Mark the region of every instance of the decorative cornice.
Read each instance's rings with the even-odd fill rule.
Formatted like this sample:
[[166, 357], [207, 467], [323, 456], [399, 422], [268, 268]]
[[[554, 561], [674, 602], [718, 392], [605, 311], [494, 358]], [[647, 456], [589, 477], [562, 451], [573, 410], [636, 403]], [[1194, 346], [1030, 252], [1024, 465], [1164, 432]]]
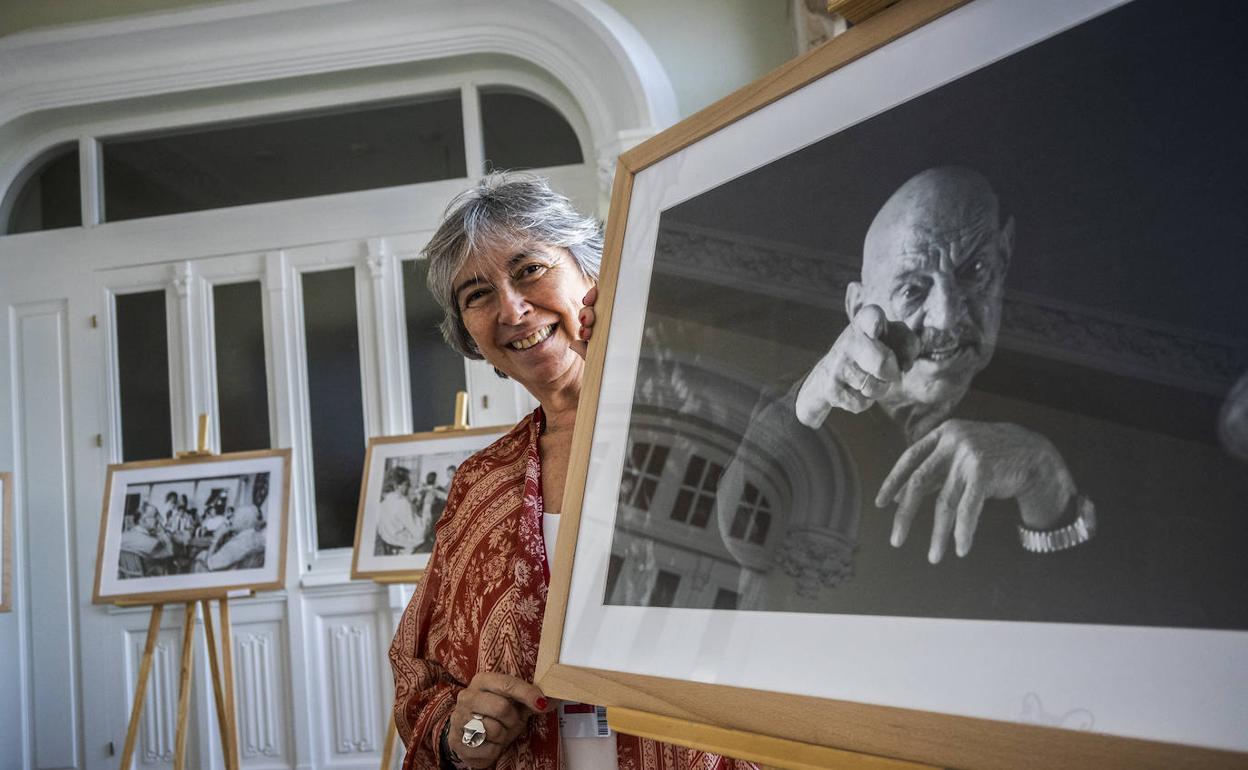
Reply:
[[595, 158], [599, 197], [602, 209], [605, 216], [611, 197], [615, 173], [620, 155], [654, 135], [657, 131], [650, 129], [637, 129], [621, 132], [609, 141], [599, 144], [595, 149]]
[[[1221, 395], [1248, 367], [1248, 346], [1240, 339], [1217, 336], [1190, 329], [1165, 326], [1149, 320], [1082, 307], [1007, 289], [1004, 303], [1000, 346], [1131, 377]], [[837, 310], [843, 309], [846, 285], [859, 277], [861, 260], [699, 227], [664, 225], [655, 261], [657, 272]]]

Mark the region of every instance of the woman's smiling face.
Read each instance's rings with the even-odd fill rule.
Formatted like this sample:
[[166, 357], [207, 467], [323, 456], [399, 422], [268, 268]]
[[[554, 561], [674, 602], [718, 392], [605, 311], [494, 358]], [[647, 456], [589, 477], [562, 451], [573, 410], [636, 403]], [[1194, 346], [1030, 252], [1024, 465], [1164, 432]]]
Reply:
[[539, 244], [496, 246], [470, 257], [453, 278], [455, 300], [465, 326], [486, 361], [528, 389], [540, 401], [557, 390], [579, 385], [583, 361], [577, 350], [578, 317], [583, 297], [593, 285], [566, 249]]

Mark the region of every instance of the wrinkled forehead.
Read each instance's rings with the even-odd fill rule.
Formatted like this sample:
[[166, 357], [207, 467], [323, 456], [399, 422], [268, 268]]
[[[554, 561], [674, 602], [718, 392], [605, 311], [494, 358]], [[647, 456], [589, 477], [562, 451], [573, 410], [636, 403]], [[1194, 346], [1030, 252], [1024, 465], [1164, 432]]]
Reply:
[[863, 280], [880, 271], [888, 273], [919, 267], [935, 267], [943, 263], [955, 267], [986, 247], [999, 245], [999, 212], [997, 198], [987, 180], [973, 170], [957, 167], [931, 168], [913, 176], [894, 192], [877, 213], [870, 225], [864, 243]]
[[504, 241], [492, 241], [468, 247], [461, 259], [454, 281], [457, 285], [472, 278], [487, 277], [501, 271], [507, 270], [507, 265], [517, 253], [522, 245], [519, 241], [512, 242]]
[[485, 242], [476, 244], [468, 248], [453, 279], [453, 285], [457, 286], [472, 279], [482, 279], [492, 282], [497, 276], [507, 274], [511, 263], [517, 255], [543, 250], [542, 245], [527, 239], [517, 238], [513, 239], [498, 235]]
[[914, 209], [878, 226], [873, 224], [864, 243], [862, 277], [864, 282], [871, 283], [911, 271], [955, 270], [969, 260], [982, 259], [997, 261], [1001, 259], [1001, 233], [998, 227], [995, 207], [981, 207]]

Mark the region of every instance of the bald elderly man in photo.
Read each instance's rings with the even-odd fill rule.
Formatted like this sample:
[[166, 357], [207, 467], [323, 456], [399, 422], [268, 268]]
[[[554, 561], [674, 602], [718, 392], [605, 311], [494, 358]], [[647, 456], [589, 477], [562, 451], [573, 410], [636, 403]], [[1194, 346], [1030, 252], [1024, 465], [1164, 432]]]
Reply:
[[[1005, 280], [1015, 253], [1015, 223], [1002, 215], [995, 191], [982, 175], [964, 167], [927, 168], [904, 182], [877, 211], [864, 236], [860, 280], [846, 284], [846, 323], [828, 328], [828, 347], [814, 353], [800, 378], [763, 391], [719, 484], [715, 507], [723, 545], [741, 568], [735, 592], [741, 609], [1060, 622], [1167, 622], [1190, 615], [1192, 624], [1225, 612], [1192, 601], [1165, 562], [1146, 558], [1163, 523], [1156, 516], [1157, 504], [1172, 512], [1176, 505], [1146, 491], [1136, 478], [1159, 461], [1184, 476], [1171, 451], [1135, 438], [1129, 429], [1018, 397], [973, 383], [994, 358], [1002, 322]], [[1096, 534], [1105, 493], [1122, 517], [1111, 538]], [[766, 529], [743, 531], [743, 504], [765, 509]], [[1046, 377], [1057, 364], [1041, 359], [1036, 375]], [[1207, 510], [1221, 510], [1220, 497]]]
[[[1248, 386], [1231, 387], [1218, 418], [1216, 401], [1189, 387], [1159, 386], [1149, 373], [1127, 370], [1111, 350], [1079, 363], [1048, 347], [1003, 350], [999, 337], [1005, 319], [1026, 334], [1034, 323], [1060, 322], [1037, 331], [1049, 346], [1094, 337], [1107, 317], [1124, 333], [1122, 344], [1148, 349], [1156, 327], [1150, 318], [1124, 312], [1122, 294], [1156, 279], [1131, 263], [1130, 243], [1070, 246], [1063, 254], [1038, 252], [1045, 213], [1031, 194], [1027, 229], [1018, 231], [986, 177], [968, 168], [935, 167], [913, 175], [882, 202], [865, 230], [857, 279], [845, 282], [844, 313], [826, 312], [814, 335], [786, 333], [784, 323], [763, 323], [794, 375], [760, 391], [716, 488], [716, 516], [721, 544], [739, 567], [731, 599], [738, 609], [998, 621], [1247, 629], [1248, 606], [1239, 587], [1248, 585], [1248, 477], [1244, 464]], [[1060, 265], [1099, 258], [1123, 263], [1123, 285], [1104, 286], [1101, 305], [1061, 304], [1061, 286], [1085, 277]], [[1033, 314], [1030, 293], [1006, 303], [1005, 289], [1036, 292], [1035, 303], [1068, 308], [1060, 318]], [[818, 318], [783, 301], [773, 305], [774, 319]], [[1087, 222], [1061, 222], [1068, 234], [1085, 232], [1100, 212], [1089, 208]], [[759, 297], [774, 303], [777, 288], [760, 285]]]
[[1011, 422], [983, 422], [949, 417], [993, 356], [1001, 323], [1003, 287], [1014, 249], [1014, 219], [1001, 221], [997, 198], [987, 180], [970, 169], [948, 167], [925, 170], [906, 181], [886, 202], [871, 223], [865, 238], [861, 281], [848, 284], [845, 301], [850, 322], [801, 384], [795, 403], [796, 418], [805, 426], [817, 430], [834, 408], [857, 414], [878, 406], [902, 431], [908, 446], [873, 496], [877, 508], [897, 504], [889, 542], [897, 548], [905, 543], [924, 502], [936, 496], [927, 560], [936, 565], [951, 549], [960, 557], [970, 552], [986, 499], [1007, 499], [1017, 501], [1022, 547], [1041, 553], [1086, 543], [1095, 532], [1095, 507], [1079, 490], [1059, 450], [1039, 432]]

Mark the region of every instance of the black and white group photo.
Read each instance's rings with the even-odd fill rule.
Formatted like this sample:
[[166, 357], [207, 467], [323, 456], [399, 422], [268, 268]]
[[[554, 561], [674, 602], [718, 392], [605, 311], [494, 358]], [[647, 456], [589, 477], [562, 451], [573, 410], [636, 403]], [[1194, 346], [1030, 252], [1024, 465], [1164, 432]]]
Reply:
[[182, 479], [128, 485], [125, 490], [117, 576], [119, 580], [260, 568], [265, 566], [270, 475], [268, 471], [226, 476]]
[[437, 454], [389, 457], [385, 460], [382, 485], [377, 501], [378, 509], [374, 551], [374, 556], [390, 556], [403, 554], [428, 553], [432, 551], [434, 528], [445, 506], [452, 479], [458, 466], [471, 452], [450, 452]]
[[436, 528], [448, 503], [456, 473], [467, 458], [499, 437], [502, 429], [490, 427], [390, 436], [374, 437], [369, 441], [360, 491], [352, 565], [352, 577], [389, 579], [417, 574], [424, 569], [433, 551]]
[[[659, 222], [605, 597], [607, 604], [1248, 630], [1248, 601], [1227, 587], [1248, 584], [1248, 338], [1246, 228], [1248, 161], [1239, 149], [1248, 108], [1244, 47], [1204, 4], [1170, 26], [1147, 23], [1158, 4], [1141, 2], [1118, 8], [668, 208]], [[1163, 46], [1187, 51], [1181, 58], [1152, 56]]]

